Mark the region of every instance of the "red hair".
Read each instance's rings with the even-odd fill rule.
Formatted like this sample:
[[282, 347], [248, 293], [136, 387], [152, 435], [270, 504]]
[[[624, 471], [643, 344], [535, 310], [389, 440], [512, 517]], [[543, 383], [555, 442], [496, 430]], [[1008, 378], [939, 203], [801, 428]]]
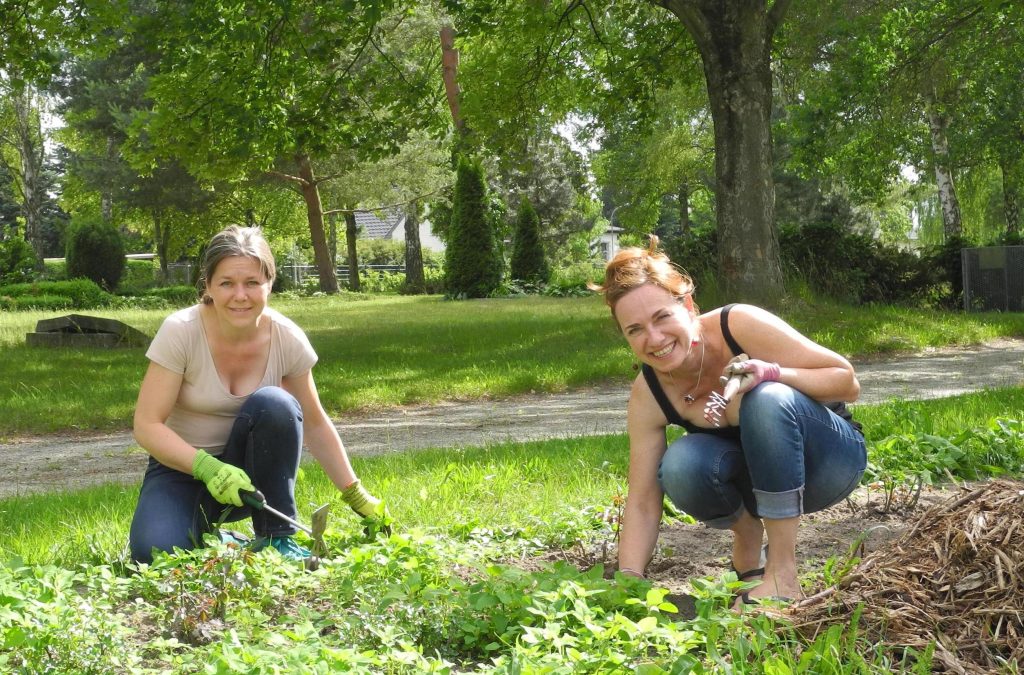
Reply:
[[695, 287], [691, 278], [680, 270], [672, 263], [664, 252], [658, 250], [659, 237], [651, 234], [648, 248], [631, 247], [620, 250], [606, 265], [604, 284], [587, 284], [592, 290], [602, 293], [605, 301], [614, 315], [616, 305], [623, 296], [636, 288], [649, 284], [661, 287], [680, 300], [693, 292]]

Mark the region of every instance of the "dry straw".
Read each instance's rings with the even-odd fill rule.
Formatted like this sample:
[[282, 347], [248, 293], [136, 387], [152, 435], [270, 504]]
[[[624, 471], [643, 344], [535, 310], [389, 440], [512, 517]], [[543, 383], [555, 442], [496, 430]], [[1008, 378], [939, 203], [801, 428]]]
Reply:
[[837, 585], [792, 605], [792, 621], [809, 638], [837, 622], [848, 622], [858, 605], [864, 604], [859, 626], [869, 640], [886, 647], [923, 649], [935, 640], [935, 668], [952, 673], [992, 673], [1024, 661], [1024, 482], [997, 479], [927, 510], [898, 540], [870, 554]]

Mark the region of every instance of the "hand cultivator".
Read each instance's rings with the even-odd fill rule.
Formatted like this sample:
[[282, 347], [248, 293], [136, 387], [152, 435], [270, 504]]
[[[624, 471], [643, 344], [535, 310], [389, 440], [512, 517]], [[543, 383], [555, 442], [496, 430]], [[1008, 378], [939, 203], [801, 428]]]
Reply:
[[323, 535], [325, 531], [330, 508], [330, 504], [325, 504], [317, 508], [312, 515], [312, 527], [307, 526], [277, 510], [269, 506], [263, 493], [258, 490], [252, 491], [241, 490], [239, 493], [244, 503], [254, 509], [265, 511], [307, 533], [314, 540], [313, 555], [307, 560], [306, 565], [308, 569], [313, 570], [317, 569], [319, 565], [319, 559], [326, 554], [326, 545], [323, 539]]
[[721, 395], [716, 391], [711, 394], [704, 410], [704, 419], [715, 427], [720, 427], [723, 414], [725, 410], [740, 387], [743, 373], [736, 373], [727, 378], [723, 378], [724, 389]]

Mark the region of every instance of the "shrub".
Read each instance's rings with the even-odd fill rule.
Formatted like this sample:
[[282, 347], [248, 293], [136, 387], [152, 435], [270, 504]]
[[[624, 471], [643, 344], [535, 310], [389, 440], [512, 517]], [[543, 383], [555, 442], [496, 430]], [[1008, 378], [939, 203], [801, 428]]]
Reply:
[[175, 286], [171, 286], [148, 289], [143, 293], [143, 297], [150, 297], [159, 298], [165, 300], [170, 304], [178, 306], [186, 306], [194, 304], [198, 301], [198, 293], [195, 287], [184, 285], [179, 285]]
[[359, 238], [357, 242], [357, 253], [360, 265], [403, 265], [405, 254], [405, 242], [392, 240]]
[[941, 305], [950, 308], [963, 307], [963, 273], [961, 248], [970, 247], [974, 244], [961, 237], [950, 237], [946, 242], [925, 249], [923, 257], [927, 265], [940, 280], [948, 284], [947, 291], [940, 300]]
[[[92, 281], [87, 279], [76, 279], [69, 281], [47, 281], [0, 286], [0, 297], [5, 296], [9, 298], [62, 298], [64, 303], [59, 306], [79, 309], [89, 309], [104, 306], [111, 304], [113, 297], [104, 291]], [[19, 307], [25, 307], [30, 306], [30, 300], [15, 300], [13, 304]], [[54, 303], [54, 300], [40, 300], [40, 303]]]
[[400, 272], [392, 272], [360, 269], [360, 288], [361, 292], [371, 293], [394, 294], [399, 293], [404, 285], [405, 281], [405, 274]]
[[73, 222], [68, 232], [66, 254], [68, 277], [84, 277], [90, 279], [105, 289], [112, 290], [116, 288], [123, 274], [125, 267], [125, 254], [122, 238], [115, 226], [96, 217], [86, 217]]
[[[359, 238], [357, 242], [357, 254], [361, 265], [405, 265], [405, 248], [406, 242], [402, 240], [377, 239]], [[424, 265], [441, 265], [443, 260], [443, 253], [420, 247]]]
[[45, 260], [44, 264], [43, 279], [51, 281], [68, 280], [66, 260], [62, 259], [55, 260]]
[[71, 299], [65, 296], [47, 295], [42, 295], [10, 296], [4, 295], [0, 291], [0, 308], [7, 311], [28, 310], [50, 310], [67, 309], [72, 307], [72, 303]]
[[486, 298], [501, 282], [503, 264], [496, 244], [493, 224], [488, 216], [486, 204], [486, 193], [483, 170], [479, 164], [460, 157], [457, 173], [452, 221], [448, 239], [445, 260], [445, 277], [447, 293], [452, 297]]
[[36, 255], [30, 244], [20, 237], [14, 237], [0, 243], [0, 283], [6, 284], [27, 282], [33, 279], [36, 260]]
[[513, 280], [535, 284], [548, 282], [550, 276], [550, 270], [540, 237], [540, 223], [538, 214], [525, 194], [521, 199], [517, 217], [510, 268], [510, 275]]
[[157, 283], [157, 268], [154, 260], [139, 260], [131, 259], [126, 261], [125, 271], [120, 284], [123, 289], [130, 289], [137, 294], [143, 290], [153, 288]]
[[868, 235], [852, 232], [843, 226], [833, 222], [820, 222], [799, 227], [785, 227], [780, 234], [780, 247], [783, 265], [801, 277], [816, 291], [845, 302], [856, 303], [911, 303], [926, 297], [937, 281], [931, 270], [931, 263], [914, 254], [886, 244]]
[[717, 270], [717, 231], [712, 225], [693, 229], [664, 243], [665, 252], [674, 263], [694, 279], [714, 275]]

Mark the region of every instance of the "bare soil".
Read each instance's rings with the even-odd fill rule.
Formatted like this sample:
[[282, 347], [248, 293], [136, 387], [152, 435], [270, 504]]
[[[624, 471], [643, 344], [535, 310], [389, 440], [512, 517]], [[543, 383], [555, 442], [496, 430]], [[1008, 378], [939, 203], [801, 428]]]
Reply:
[[[485, 445], [498, 442], [625, 432], [627, 383], [623, 381], [556, 394], [533, 394], [503, 400], [456, 401], [399, 408], [347, 416], [336, 424], [352, 456], [366, 456], [426, 448]], [[110, 434], [73, 433], [18, 439], [0, 445], [0, 498], [108, 483], [138, 484], [146, 464], [146, 453], [134, 443], [129, 431]], [[860, 403], [873, 403], [894, 399], [926, 399], [1024, 383], [1024, 339], [1006, 339], [966, 348], [931, 349], [915, 355], [855, 362], [862, 389]], [[682, 541], [675, 550], [688, 550], [697, 545]], [[708, 545], [710, 538], [703, 533], [700, 545]]]
[[[929, 509], [952, 500], [972, 489], [972, 485], [964, 483], [959, 485], [935, 486], [901, 486], [887, 498], [880, 485], [861, 486], [842, 503], [820, 512], [805, 515], [802, 519], [797, 549], [800, 576], [805, 590], [809, 595], [822, 588], [823, 582], [822, 570], [829, 559], [834, 558], [839, 568], [855, 557], [859, 559], [881, 550], [905, 533], [919, 517]], [[684, 618], [693, 618], [695, 609], [691, 585], [693, 578], [720, 576], [731, 570], [732, 534], [727, 531], [711, 529], [702, 524], [687, 524], [677, 520], [662, 524], [654, 556], [647, 570], [647, 577], [655, 584], [671, 592], [670, 600], [676, 604]], [[584, 570], [598, 564], [604, 565], [606, 576], [610, 576], [616, 567], [617, 550], [613, 541], [599, 543], [586, 549], [577, 548], [550, 552], [545, 561], [564, 560]], [[528, 568], [536, 566], [536, 561], [523, 560], [514, 563]]]

